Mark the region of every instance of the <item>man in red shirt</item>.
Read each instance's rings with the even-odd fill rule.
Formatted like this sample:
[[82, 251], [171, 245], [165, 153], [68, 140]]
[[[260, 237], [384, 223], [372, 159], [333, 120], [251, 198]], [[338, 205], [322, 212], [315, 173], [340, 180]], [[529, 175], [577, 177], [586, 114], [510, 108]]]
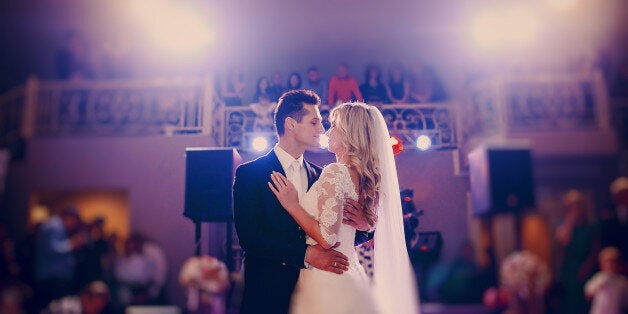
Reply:
[[355, 101], [363, 102], [364, 100], [359, 88], [358, 82], [354, 77], [350, 75], [347, 63], [340, 63], [337, 69], [337, 75], [331, 78], [329, 86], [328, 99], [328, 103], [331, 109], [340, 103]]

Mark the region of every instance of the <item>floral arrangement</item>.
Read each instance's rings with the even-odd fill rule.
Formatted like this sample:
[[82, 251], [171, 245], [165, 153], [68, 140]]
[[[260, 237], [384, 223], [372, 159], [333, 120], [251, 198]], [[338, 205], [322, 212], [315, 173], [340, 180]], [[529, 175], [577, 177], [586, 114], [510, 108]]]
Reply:
[[528, 251], [515, 252], [507, 256], [502, 263], [500, 269], [500, 276], [501, 284], [507, 289], [524, 299], [534, 295], [541, 295], [545, 293], [550, 283], [550, 274], [547, 265], [536, 255]]
[[500, 287], [491, 287], [484, 292], [483, 299], [483, 304], [489, 309], [494, 310], [505, 311], [505, 313], [532, 313], [536, 314], [543, 313], [543, 296], [550, 284], [551, 277], [547, 265], [536, 255], [528, 251], [519, 251], [509, 255], [502, 261], [500, 269]]
[[224, 263], [214, 257], [206, 255], [191, 257], [184, 262], [179, 274], [179, 282], [187, 291], [188, 302], [187, 303], [188, 310], [195, 311], [200, 307], [211, 306], [221, 302], [217, 295], [226, 291], [230, 286], [228, 269]]

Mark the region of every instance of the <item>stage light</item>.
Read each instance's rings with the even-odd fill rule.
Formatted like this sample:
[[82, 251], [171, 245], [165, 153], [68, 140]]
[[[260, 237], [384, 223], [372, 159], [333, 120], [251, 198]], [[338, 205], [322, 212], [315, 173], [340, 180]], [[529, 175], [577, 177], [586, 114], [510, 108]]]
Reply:
[[268, 148], [269, 144], [269, 143], [266, 137], [262, 136], [255, 136], [251, 142], [251, 147], [256, 151], [260, 152], [264, 151]]
[[540, 23], [538, 17], [530, 10], [524, 7], [513, 7], [509, 8], [495, 8], [478, 13], [473, 20], [469, 29], [471, 38], [476, 46], [482, 50], [487, 51], [492, 51], [514, 49], [522, 49], [528, 47], [536, 40]]
[[553, 7], [562, 10], [568, 10], [572, 9], [577, 6], [577, 1], [575, 0], [548, 0], [549, 4]]
[[416, 145], [419, 150], [425, 151], [429, 149], [431, 147], [432, 143], [432, 142], [429, 136], [425, 135], [422, 135], [418, 137], [416, 141]]
[[390, 141], [393, 151], [394, 155], [396, 155], [403, 151], [404, 149], [403, 143], [401, 139], [402, 138], [400, 138], [396, 136], [392, 136], [390, 137]]
[[326, 134], [322, 134], [319, 139], [319, 143], [320, 147], [324, 149], [328, 148], [329, 144], [329, 138]]
[[163, 0], [134, 0], [129, 2], [132, 18], [143, 28], [146, 33], [147, 37], [151, 39], [157, 47], [168, 53], [186, 57], [203, 55], [212, 40], [213, 35], [207, 23], [207, 17], [201, 15], [199, 10], [188, 3], [167, 1]]

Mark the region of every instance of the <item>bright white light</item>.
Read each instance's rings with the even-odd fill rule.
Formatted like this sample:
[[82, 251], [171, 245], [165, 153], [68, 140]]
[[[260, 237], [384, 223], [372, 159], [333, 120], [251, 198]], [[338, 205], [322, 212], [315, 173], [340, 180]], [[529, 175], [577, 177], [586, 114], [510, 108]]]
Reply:
[[398, 138], [394, 136], [391, 136], [390, 138], [390, 142], [392, 146], [397, 145], [400, 143], [400, 142]]
[[319, 141], [320, 147], [325, 149], [328, 148], [329, 144], [329, 139], [327, 135], [326, 134], [322, 134], [319, 139]]
[[565, 10], [569, 10], [575, 7], [578, 1], [574, 0], [548, 0], [549, 4], [554, 7], [558, 9]]
[[130, 2], [130, 9], [132, 16], [145, 30], [147, 35], [155, 44], [166, 52], [189, 56], [189, 55], [202, 53], [212, 40], [212, 35], [206, 21], [207, 19], [200, 15], [200, 11], [194, 9], [190, 7], [184, 2], [173, 2], [165, 0], [134, 0]]
[[256, 151], [261, 152], [267, 149], [268, 147], [268, 141], [265, 137], [261, 136], [258, 136], [253, 139], [251, 143], [252, 148]]
[[477, 14], [471, 23], [470, 32], [470, 36], [477, 47], [483, 50], [495, 50], [519, 48], [524, 48], [530, 45], [536, 40], [540, 23], [538, 18], [530, 9], [519, 7], [514, 7], [510, 8], [497, 8], [489, 9]]
[[431, 147], [432, 143], [431, 139], [427, 136], [426, 135], [422, 135], [417, 138], [416, 143], [418, 149], [423, 151], [427, 150]]

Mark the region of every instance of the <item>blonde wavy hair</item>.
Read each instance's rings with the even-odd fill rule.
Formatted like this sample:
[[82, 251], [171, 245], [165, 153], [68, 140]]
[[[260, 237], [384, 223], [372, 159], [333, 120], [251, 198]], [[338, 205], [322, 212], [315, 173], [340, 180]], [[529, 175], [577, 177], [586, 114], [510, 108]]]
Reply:
[[354, 168], [358, 175], [359, 186], [358, 188], [359, 202], [363, 205], [365, 218], [373, 227], [377, 216], [376, 207], [379, 200], [379, 196], [381, 176], [378, 156], [375, 150], [375, 121], [370, 109], [371, 106], [363, 103], [352, 102], [341, 104], [332, 110], [330, 114], [330, 120], [343, 134], [342, 143], [347, 149], [347, 161], [350, 167]]

